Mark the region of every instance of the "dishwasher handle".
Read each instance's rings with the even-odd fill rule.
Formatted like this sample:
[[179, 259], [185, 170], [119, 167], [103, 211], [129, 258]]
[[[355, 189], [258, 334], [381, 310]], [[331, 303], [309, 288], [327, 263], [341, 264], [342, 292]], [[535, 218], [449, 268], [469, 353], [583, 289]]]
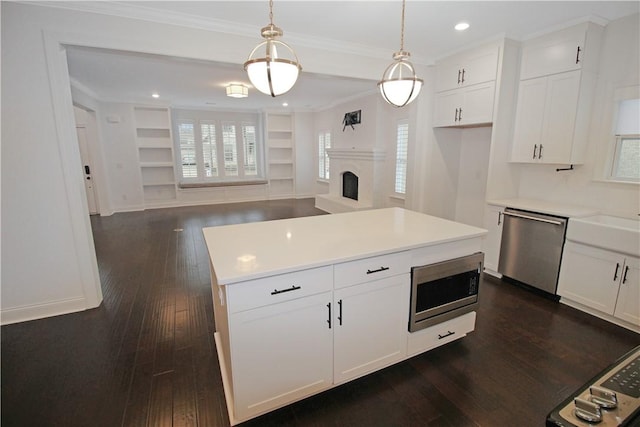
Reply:
[[510, 211], [506, 211], [505, 210], [504, 215], [520, 218], [524, 219], [537, 221], [551, 224], [560, 226], [565, 225], [563, 221], [554, 220], [543, 218], [516, 213]]

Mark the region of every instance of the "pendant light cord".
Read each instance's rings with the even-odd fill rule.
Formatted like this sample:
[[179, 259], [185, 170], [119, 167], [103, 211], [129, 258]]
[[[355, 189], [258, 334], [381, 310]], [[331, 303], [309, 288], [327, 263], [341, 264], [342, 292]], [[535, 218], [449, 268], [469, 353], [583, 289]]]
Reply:
[[270, 0], [269, 3], [269, 13], [270, 25], [273, 26], [273, 11], [272, 13], [273, 5], [273, 0]]
[[401, 29], [401, 42], [400, 51], [404, 51], [404, 32], [405, 12], [405, 0], [403, 0], [402, 6], [402, 10]]

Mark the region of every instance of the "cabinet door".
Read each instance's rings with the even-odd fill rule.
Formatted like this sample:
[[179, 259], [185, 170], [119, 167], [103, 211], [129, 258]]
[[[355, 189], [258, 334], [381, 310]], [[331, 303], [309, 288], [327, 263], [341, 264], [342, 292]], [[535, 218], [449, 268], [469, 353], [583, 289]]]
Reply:
[[622, 271], [623, 258], [619, 254], [568, 241], [565, 245], [557, 291], [560, 296], [582, 304], [613, 316], [619, 287], [620, 275]]
[[571, 151], [574, 138], [577, 106], [580, 87], [580, 70], [575, 72], [565, 73], [549, 76], [547, 85], [542, 136], [540, 142], [541, 146], [538, 157], [541, 162], [554, 164], [563, 163], [571, 163]]
[[468, 86], [491, 81], [495, 81], [497, 76], [498, 52], [498, 48], [495, 47], [487, 50], [479, 50], [470, 54], [465, 62], [463, 66], [464, 73], [463, 76], [464, 78], [462, 84]]
[[621, 278], [621, 282], [615, 310], [614, 316], [640, 327], [640, 259], [633, 257], [626, 257], [624, 268], [620, 271]]
[[334, 293], [334, 383], [340, 383], [363, 375], [402, 359], [406, 354], [408, 327], [410, 278], [409, 274], [403, 274], [341, 289]]
[[[561, 31], [535, 39], [524, 44], [522, 51], [521, 72], [520, 79], [526, 79], [580, 69], [582, 65], [581, 59], [585, 43], [586, 31], [586, 27], [580, 26]], [[577, 52], [580, 47], [580, 54]]]
[[242, 420], [328, 388], [332, 385], [333, 330], [329, 326], [329, 304], [331, 300], [331, 291], [320, 294], [262, 307], [230, 315], [231, 356], [233, 389], [236, 419]]
[[498, 267], [502, 230], [503, 217], [504, 207], [500, 206], [488, 205], [485, 211], [485, 219], [484, 223], [488, 233], [485, 237], [483, 243], [483, 252], [485, 253], [484, 264], [485, 269], [497, 272]]
[[464, 95], [460, 90], [456, 90], [452, 91], [436, 93], [434, 117], [434, 127], [456, 126], [459, 125], [458, 120], [458, 112], [463, 103]]
[[520, 82], [516, 110], [516, 115], [512, 147], [511, 158], [511, 162], [537, 162], [538, 150], [543, 130], [544, 114], [547, 86], [547, 78], [540, 78]]
[[435, 91], [438, 92], [454, 89], [460, 86], [462, 78], [462, 65], [456, 57], [442, 62], [436, 67], [435, 87]]
[[493, 108], [495, 84], [491, 82], [465, 88], [463, 102], [460, 106], [458, 117], [458, 124], [466, 126], [471, 125], [491, 123], [493, 120]]

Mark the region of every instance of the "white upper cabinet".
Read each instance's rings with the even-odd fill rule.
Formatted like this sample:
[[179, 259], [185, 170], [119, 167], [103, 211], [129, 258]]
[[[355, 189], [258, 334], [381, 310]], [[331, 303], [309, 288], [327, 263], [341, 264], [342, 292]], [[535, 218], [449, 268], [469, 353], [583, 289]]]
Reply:
[[522, 80], [581, 69], [593, 71], [597, 66], [596, 62], [600, 46], [600, 40], [602, 28], [594, 24], [588, 23], [583, 23], [554, 33], [542, 36], [524, 43], [522, 51], [521, 70], [520, 79]]
[[434, 127], [452, 127], [477, 126], [492, 123], [495, 88], [495, 82], [489, 82], [487, 83], [474, 85], [464, 89], [442, 92], [436, 94], [436, 108], [434, 114]]
[[481, 83], [492, 81], [496, 79], [499, 49], [496, 45], [491, 47], [474, 50], [450, 57], [439, 63], [436, 72], [436, 80], [435, 84], [436, 92], [438, 92], [470, 86]]
[[[574, 71], [520, 82], [516, 112], [516, 119], [513, 142], [512, 162], [537, 162], [554, 164], [571, 163], [578, 163], [577, 153], [572, 152], [574, 145], [574, 136], [576, 132], [576, 121], [579, 108], [589, 108], [579, 103], [580, 98], [581, 71]], [[578, 145], [585, 141], [578, 141]]]
[[436, 79], [435, 86], [436, 90], [434, 120], [434, 127], [464, 127], [485, 125], [491, 123], [493, 119], [493, 109], [499, 52], [499, 48], [496, 44], [489, 47], [477, 49], [450, 57], [439, 63], [436, 70]]
[[511, 157], [511, 162], [559, 164], [580, 164], [584, 162], [584, 158], [596, 81], [595, 69], [600, 43], [602, 28], [593, 24], [585, 23], [558, 32], [525, 42], [522, 49], [521, 66], [521, 76], [518, 93]]

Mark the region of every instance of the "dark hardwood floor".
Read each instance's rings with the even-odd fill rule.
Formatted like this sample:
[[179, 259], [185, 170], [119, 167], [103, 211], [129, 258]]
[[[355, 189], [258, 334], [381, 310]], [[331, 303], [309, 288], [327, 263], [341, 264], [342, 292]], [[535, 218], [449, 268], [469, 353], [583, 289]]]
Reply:
[[[104, 296], [103, 304], [94, 310], [1, 327], [1, 422], [3, 426], [226, 426], [228, 421], [213, 335], [214, 329], [208, 260], [201, 229], [210, 226], [321, 214], [308, 199], [153, 210], [91, 218]], [[251, 426], [542, 426], [547, 413], [574, 390], [627, 351], [640, 344], [639, 335], [488, 276], [481, 287], [476, 330], [467, 337], [355, 381], [245, 423]]]

